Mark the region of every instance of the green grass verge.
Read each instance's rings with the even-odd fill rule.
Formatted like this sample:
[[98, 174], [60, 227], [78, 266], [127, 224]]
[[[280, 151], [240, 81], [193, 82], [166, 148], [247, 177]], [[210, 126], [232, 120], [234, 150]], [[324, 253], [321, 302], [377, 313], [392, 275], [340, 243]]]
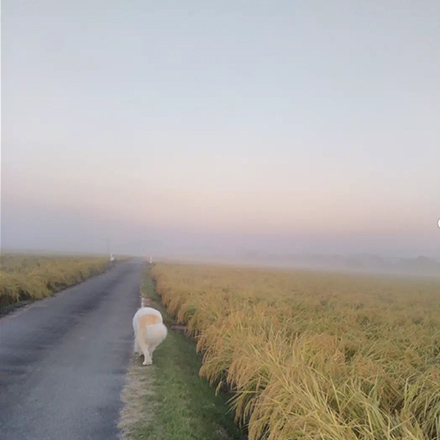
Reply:
[[[229, 396], [221, 395], [215, 396], [215, 390], [204, 380], [197, 375], [201, 365], [201, 355], [196, 353], [195, 342], [179, 333], [169, 330], [167, 338], [154, 353], [154, 366], [142, 369], [143, 374], [150, 374], [155, 392], [144, 399], [145, 413], [149, 415], [144, 423], [131, 431], [131, 439], [142, 440], [241, 440], [247, 438], [233, 422], [233, 414], [228, 411], [227, 401]], [[167, 325], [172, 324], [172, 320], [166, 313], [155, 290], [153, 282], [147, 270], [143, 282], [143, 295], [151, 300], [151, 306], [161, 311], [164, 316], [164, 321]], [[141, 363], [139, 359], [136, 364]]]

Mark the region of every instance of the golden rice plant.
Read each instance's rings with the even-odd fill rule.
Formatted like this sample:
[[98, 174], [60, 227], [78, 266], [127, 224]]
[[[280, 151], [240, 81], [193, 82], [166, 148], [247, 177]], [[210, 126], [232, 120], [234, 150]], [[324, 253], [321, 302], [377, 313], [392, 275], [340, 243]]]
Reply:
[[203, 364], [199, 373], [218, 389], [226, 388], [234, 394], [231, 403], [239, 422], [247, 424], [250, 439], [286, 440], [291, 439], [312, 440], [440, 440], [440, 279], [358, 275], [300, 271], [257, 270], [219, 267], [157, 264], [152, 271], [160, 295], [169, 312], [188, 327], [203, 354]]
[[100, 257], [70, 257], [34, 256], [15, 254], [5, 254], [1, 256], [0, 265], [0, 307], [26, 300], [40, 299], [49, 296], [53, 293], [80, 282], [107, 269], [108, 265], [108, 259]]

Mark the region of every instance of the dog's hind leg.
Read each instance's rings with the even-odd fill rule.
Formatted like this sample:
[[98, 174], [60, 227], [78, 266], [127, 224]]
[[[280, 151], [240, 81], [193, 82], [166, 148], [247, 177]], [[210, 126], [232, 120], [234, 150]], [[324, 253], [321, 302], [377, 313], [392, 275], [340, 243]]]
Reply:
[[151, 360], [153, 359], [153, 353], [157, 347], [158, 344], [154, 345], [151, 345], [149, 348], [149, 352]]
[[143, 365], [152, 365], [152, 359], [149, 352], [148, 348], [144, 351], [143, 352], [144, 356], [144, 360]]
[[134, 353], [137, 354], [141, 354], [141, 352], [140, 348], [138, 344], [137, 338], [135, 338], [134, 345]]
[[147, 343], [142, 339], [144, 338], [139, 338], [137, 342], [138, 346], [141, 349], [139, 350], [144, 356], [144, 360], [143, 365], [151, 365], [152, 363], [152, 359], [151, 359], [149, 347]]

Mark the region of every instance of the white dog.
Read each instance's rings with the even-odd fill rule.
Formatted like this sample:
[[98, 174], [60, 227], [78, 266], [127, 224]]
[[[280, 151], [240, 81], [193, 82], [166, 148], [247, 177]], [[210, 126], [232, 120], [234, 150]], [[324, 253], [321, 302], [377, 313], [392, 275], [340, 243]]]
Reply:
[[163, 322], [162, 315], [158, 310], [148, 307], [141, 307], [136, 313], [133, 319], [133, 327], [135, 336], [134, 347], [135, 354], [136, 353], [145, 355], [143, 365], [152, 365], [152, 356], [155, 349], [167, 336], [167, 329]]

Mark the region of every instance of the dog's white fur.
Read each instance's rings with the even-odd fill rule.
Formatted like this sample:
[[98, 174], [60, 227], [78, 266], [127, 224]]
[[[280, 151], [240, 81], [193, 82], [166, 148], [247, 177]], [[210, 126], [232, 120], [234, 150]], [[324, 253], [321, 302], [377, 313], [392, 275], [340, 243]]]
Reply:
[[153, 352], [157, 347], [167, 336], [167, 329], [163, 322], [161, 313], [156, 309], [148, 307], [142, 307], [135, 313], [133, 320], [133, 326], [135, 338], [134, 345], [134, 349], [135, 353], [142, 354], [144, 355], [144, 360], [143, 365], [151, 365]]

